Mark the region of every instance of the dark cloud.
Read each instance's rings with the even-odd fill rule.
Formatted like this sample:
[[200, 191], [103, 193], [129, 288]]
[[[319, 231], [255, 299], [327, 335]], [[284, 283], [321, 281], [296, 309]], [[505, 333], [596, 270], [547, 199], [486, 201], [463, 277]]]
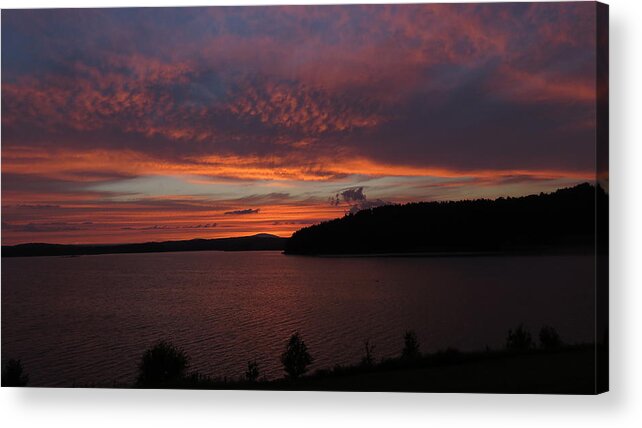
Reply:
[[363, 187], [357, 187], [359, 188], [348, 189], [340, 193], [344, 201], [349, 202], [347, 203], [354, 202], [358, 202], [366, 200], [366, 196], [363, 192]]
[[258, 214], [260, 210], [260, 209], [256, 208], [258, 209], [244, 209], [238, 210], [228, 211], [223, 214], [227, 215], [239, 215]]
[[338, 206], [343, 202], [350, 204], [366, 200], [363, 187], [356, 187], [341, 191], [330, 197], [329, 200], [330, 204], [334, 206]]
[[200, 224], [184, 226], [181, 226], [181, 228], [187, 229], [191, 229], [212, 228], [217, 227], [217, 223], [208, 223], [204, 224]]
[[138, 227], [130, 226], [122, 227], [121, 230], [140, 230], [138, 231], [147, 230], [167, 230], [190, 229], [206, 229], [213, 228], [217, 227], [217, 223], [205, 223], [207, 224], [184, 225], [179, 226], [169, 225], [155, 225]]
[[368, 200], [366, 195], [364, 192], [364, 186], [351, 188], [337, 193], [329, 198], [330, 205], [337, 206], [343, 204], [347, 204], [346, 212], [353, 213], [353, 214], [362, 210], [374, 208], [376, 207], [390, 204], [391, 203], [380, 199], [372, 200]]

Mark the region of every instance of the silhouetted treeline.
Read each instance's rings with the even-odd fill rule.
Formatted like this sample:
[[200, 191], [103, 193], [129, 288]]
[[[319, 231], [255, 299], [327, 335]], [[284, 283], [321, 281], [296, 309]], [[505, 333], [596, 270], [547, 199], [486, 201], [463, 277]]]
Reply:
[[[594, 248], [595, 242], [596, 218], [602, 221], [608, 221], [608, 209], [607, 196], [602, 188], [585, 183], [571, 188], [560, 189], [552, 193], [513, 198], [486, 199], [449, 202], [426, 202], [384, 206], [365, 210], [333, 220], [298, 230], [287, 242], [285, 252], [289, 254], [339, 254], [433, 252], [443, 253], [476, 252], [552, 251], [581, 248]], [[596, 204], [600, 211], [597, 217]]]
[[86, 255], [126, 253], [172, 252], [217, 250], [226, 251], [275, 250], [284, 250], [286, 238], [271, 235], [262, 234], [253, 236], [215, 239], [198, 239], [178, 241], [149, 242], [145, 243], [106, 245], [69, 245], [36, 243], [2, 247], [2, 257], [51, 256], [74, 255]]

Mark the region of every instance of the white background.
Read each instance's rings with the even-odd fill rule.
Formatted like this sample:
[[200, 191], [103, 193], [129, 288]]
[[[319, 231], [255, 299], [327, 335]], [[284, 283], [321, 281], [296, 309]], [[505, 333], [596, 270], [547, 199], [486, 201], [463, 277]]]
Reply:
[[[329, 426], [406, 427], [411, 426], [494, 427], [538, 427], [545, 426], [620, 427], [642, 426], [642, 298], [641, 253], [642, 188], [641, 171], [642, 111], [640, 107], [642, 72], [642, 2], [638, 0], [611, 0], [610, 5], [610, 129], [611, 273], [610, 277], [611, 315], [611, 392], [598, 396], [560, 396], [378, 393], [173, 391], [70, 389], [0, 389], [0, 420], [4, 427], [26, 426], [68, 427], [73, 426], [179, 426], [190, 427], [195, 425], [324, 427]], [[49, 7], [150, 6], [234, 4], [272, 4], [280, 2], [257, 1], [121, 0], [52, 0], [48, 1], [0, 0], [1, 8]], [[344, 1], [315, 1], [315, 3], [348, 3]], [[300, 1], [280, 1], [288, 4], [305, 3]]]

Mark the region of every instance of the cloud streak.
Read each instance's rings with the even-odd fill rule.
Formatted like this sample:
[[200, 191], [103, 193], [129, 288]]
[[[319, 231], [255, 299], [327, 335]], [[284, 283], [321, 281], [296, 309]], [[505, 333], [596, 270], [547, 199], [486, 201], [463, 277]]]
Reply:
[[224, 215], [241, 215], [258, 214], [260, 210], [260, 209], [256, 208], [258, 209], [245, 209], [229, 211], [225, 212]]

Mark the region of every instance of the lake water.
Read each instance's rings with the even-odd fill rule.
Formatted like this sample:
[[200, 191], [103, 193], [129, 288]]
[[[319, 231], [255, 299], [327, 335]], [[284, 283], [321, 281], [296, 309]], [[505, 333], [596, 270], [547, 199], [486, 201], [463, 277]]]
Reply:
[[375, 346], [375, 359], [400, 354], [405, 330], [415, 329], [424, 353], [450, 347], [471, 350], [503, 346], [507, 330], [522, 322], [536, 335], [542, 324], [553, 325], [567, 341], [593, 341], [594, 295], [594, 264], [591, 256], [545, 256], [424, 258], [420, 257], [320, 258], [282, 255], [278, 252], [195, 252], [2, 259], [2, 361], [20, 357], [33, 386], [110, 385], [114, 382], [133, 382], [141, 353], [159, 339], [167, 339], [183, 348], [191, 357], [191, 367], [207, 375], [235, 377], [243, 375], [248, 359], [258, 360], [262, 374], [270, 378], [282, 377], [279, 357], [291, 332], [299, 330], [315, 360], [312, 368], [329, 368], [338, 363], [357, 363], [363, 355], [363, 341], [369, 339]]

